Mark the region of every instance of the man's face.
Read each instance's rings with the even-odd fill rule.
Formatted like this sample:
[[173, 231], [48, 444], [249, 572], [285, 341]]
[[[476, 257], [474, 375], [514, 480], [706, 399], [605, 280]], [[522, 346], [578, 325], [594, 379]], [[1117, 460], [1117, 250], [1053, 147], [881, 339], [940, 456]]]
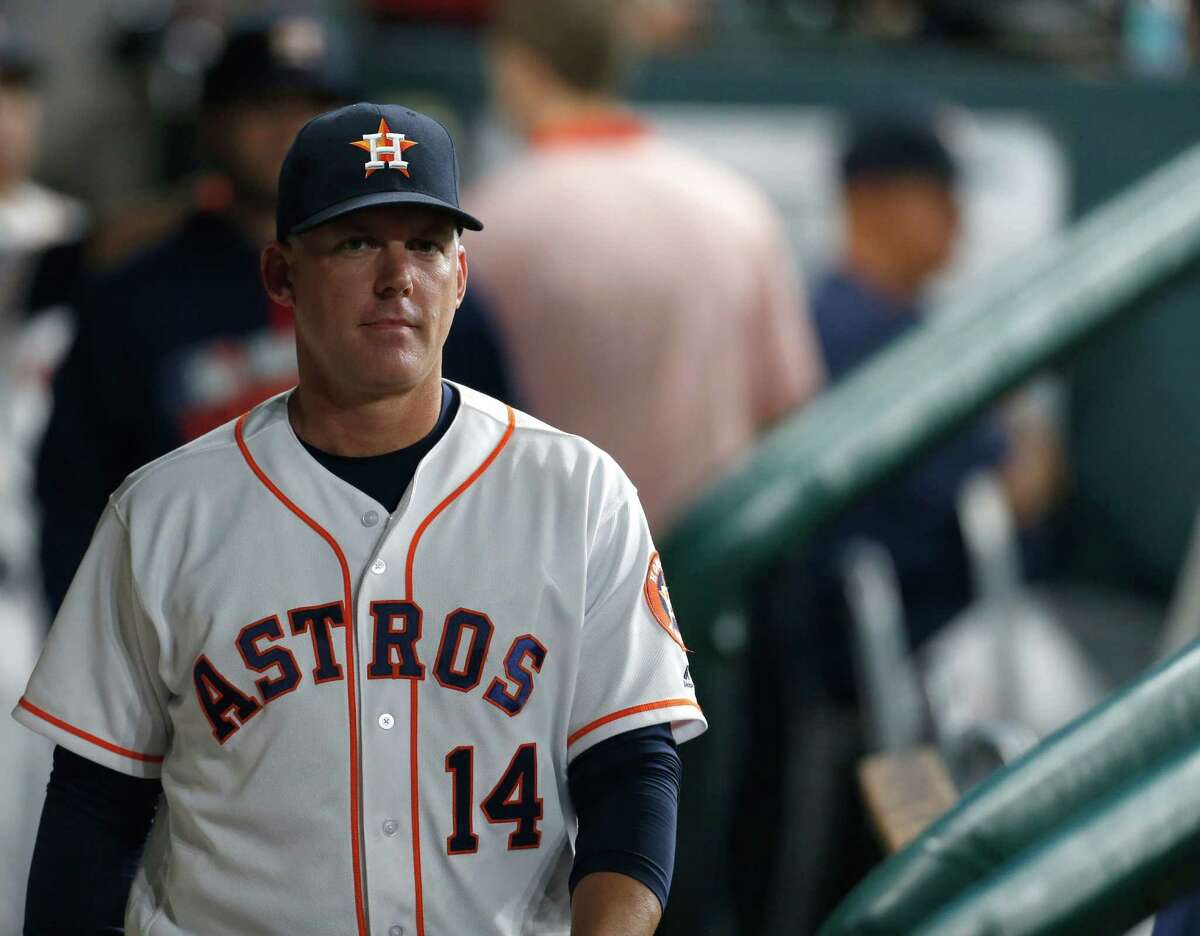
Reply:
[[[340, 400], [360, 402], [404, 393], [430, 380], [440, 379], [441, 350], [466, 287], [468, 263], [453, 220], [443, 212], [419, 207], [390, 205], [364, 209], [333, 220], [290, 239], [287, 245], [267, 248], [265, 277], [273, 298], [294, 307], [302, 385], [319, 384], [328, 395]], [[289, 286], [278, 294], [272, 288], [272, 250], [286, 262]]]
[[886, 185], [885, 200], [888, 226], [891, 231], [894, 248], [904, 259], [914, 278], [922, 282], [944, 268], [952, 258], [960, 227], [960, 216], [955, 196], [951, 188], [941, 181], [930, 177], [915, 174], [896, 178]]
[[306, 122], [329, 108], [329, 104], [303, 94], [282, 94], [258, 100], [247, 100], [228, 105], [213, 115], [208, 131], [216, 159], [233, 184], [237, 198], [252, 208], [264, 210], [274, 208], [278, 175], [288, 148]]

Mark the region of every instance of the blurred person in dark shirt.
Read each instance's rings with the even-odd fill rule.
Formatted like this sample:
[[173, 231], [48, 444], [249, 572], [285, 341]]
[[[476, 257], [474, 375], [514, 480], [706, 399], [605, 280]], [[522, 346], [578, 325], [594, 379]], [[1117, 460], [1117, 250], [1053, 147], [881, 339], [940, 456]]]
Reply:
[[[241, 414], [263, 399], [296, 383], [293, 324], [290, 311], [270, 302], [259, 281], [259, 251], [274, 235], [276, 181], [285, 152], [301, 126], [314, 116], [357, 96], [358, 82], [347, 37], [320, 19], [297, 14], [241, 19], [205, 76], [197, 137], [206, 171], [187, 217], [163, 239], [71, 295], [77, 308], [78, 335], [54, 382], [54, 406], [37, 464], [37, 494], [41, 509], [40, 567], [51, 616], [61, 603], [109, 494], [136, 468]], [[469, 296], [457, 313], [455, 333], [443, 352], [446, 376], [510, 400], [504, 363], [477, 299]], [[76, 284], [77, 261], [67, 272], [61, 263], [45, 264], [37, 279], [45, 285]], [[103, 255], [93, 242], [88, 252]]]
[[[1020, 422], [992, 412], [954, 435], [821, 532], [801, 557], [787, 561], [755, 599], [751, 614], [757, 629], [748, 651], [750, 713], [740, 799], [745, 805], [734, 833], [734, 886], [742, 933], [811, 932], [882, 856], [861, 804], [855, 770], [864, 752], [841, 558], [851, 541], [867, 539], [883, 545], [894, 562], [910, 643], [917, 646], [971, 603], [971, 580], [958, 517], [958, 499], [963, 483], [978, 470], [997, 473], [1019, 526], [1035, 527], [1054, 501], [1061, 474], [1060, 448], [1047, 421], [1026, 415]], [[854, 125], [842, 158], [845, 243], [837, 266], [817, 282], [810, 305], [830, 383], [836, 383], [885, 348], [921, 326], [928, 284], [951, 260], [960, 231], [960, 210], [956, 197], [957, 167], [937, 132], [932, 115], [915, 107], [909, 111], [863, 115]]]
[[[955, 191], [958, 170], [929, 112], [916, 108], [859, 116], [842, 157], [846, 235], [841, 263], [818, 283], [813, 295], [813, 314], [826, 366], [834, 382], [919, 325], [925, 314], [923, 300], [932, 279], [951, 261], [960, 230], [960, 211]], [[841, 590], [836, 557], [849, 539], [869, 539], [885, 545], [894, 560], [913, 644], [918, 644], [967, 605], [971, 597], [969, 570], [959, 528], [957, 501], [964, 482], [978, 470], [997, 474], [1019, 527], [1029, 529], [1043, 519], [1058, 493], [1062, 453], [1050, 426], [1028, 417], [1018, 422], [997, 411], [961, 430], [840, 521], [821, 539], [815, 554], [817, 586], [828, 591], [826, 607], [835, 606]]]
[[55, 378], [53, 408], [37, 463], [37, 494], [41, 509], [41, 555], [43, 579], [51, 613], [61, 602], [107, 498], [130, 471], [222, 423], [295, 382], [292, 322], [287, 310], [270, 304], [259, 282], [258, 251], [273, 236], [275, 181], [287, 147], [306, 120], [352, 97], [356, 89], [351, 56], [340, 35], [314, 17], [278, 16], [240, 21], [205, 77], [199, 136], [205, 156], [222, 182], [207, 187], [204, 201], [167, 238], [89, 285], [78, 298], [76, 339]]

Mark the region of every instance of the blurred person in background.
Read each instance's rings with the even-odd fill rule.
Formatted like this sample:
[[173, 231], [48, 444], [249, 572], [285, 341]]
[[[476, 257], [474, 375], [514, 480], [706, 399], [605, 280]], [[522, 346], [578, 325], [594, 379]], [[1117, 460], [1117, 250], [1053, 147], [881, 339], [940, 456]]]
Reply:
[[41, 100], [36, 59], [27, 44], [0, 20], [0, 340], [6, 348], [14, 330], [28, 310], [28, 293], [36, 259], [46, 249], [74, 238], [84, 223], [84, 210], [76, 200], [42, 186], [30, 177], [41, 129]]
[[276, 179], [287, 147], [306, 120], [355, 96], [353, 58], [341, 35], [313, 17], [284, 15], [239, 21], [205, 77], [198, 133], [204, 157], [216, 171], [189, 216], [167, 238], [90, 284], [79, 300], [77, 337], [55, 378], [53, 408], [37, 463], [37, 492], [42, 514], [40, 549], [43, 581], [51, 614], [61, 602], [107, 498], [130, 471], [241, 413], [261, 400], [296, 383], [291, 314], [269, 301], [259, 281], [258, 258], [261, 246], [273, 237]]
[[[36, 660], [44, 630], [34, 562], [35, 522], [31, 494], [32, 454], [47, 406], [49, 372], [62, 352], [69, 335], [65, 313], [34, 317], [33, 282], [42, 258], [63, 244], [75, 240], [85, 221], [84, 209], [77, 201], [45, 187], [31, 177], [41, 134], [42, 97], [39, 59], [24, 38], [0, 19], [0, 634], [5, 642], [0, 658], [0, 705], [14, 706]], [[0, 746], [6, 767], [0, 774], [0, 933], [20, 933], [29, 863], [27, 857], [37, 829], [36, 811], [28, 808], [44, 788], [51, 750], [40, 740], [0, 724]]]
[[[824, 361], [833, 383], [919, 325], [925, 316], [924, 300], [930, 283], [951, 261], [960, 230], [960, 213], [955, 191], [957, 166], [939, 135], [932, 112], [913, 106], [889, 112], [862, 115], [853, 126], [841, 163], [846, 234], [841, 262], [814, 289], [812, 305]], [[997, 472], [1019, 528], [1034, 529], [1056, 500], [1062, 482], [1062, 449], [1052, 427], [1023, 412], [1020, 420], [1003, 413], [990, 414], [946, 442], [828, 532], [818, 552], [817, 573], [831, 600], [842, 587], [834, 570], [836, 552], [851, 538], [870, 539], [885, 545], [895, 563], [914, 647], [967, 605], [971, 599], [969, 570], [958, 523], [957, 502], [963, 483], [977, 470]]]
[[[752, 712], [742, 798], [749, 805], [735, 835], [739, 923], [744, 933], [813, 932], [844, 896], [882, 856], [862, 806], [855, 771], [863, 751], [842, 557], [852, 542], [867, 540], [884, 546], [894, 565], [910, 646], [918, 646], [972, 603], [972, 583], [959, 521], [958, 500], [963, 484], [979, 470], [997, 474], [1018, 527], [1033, 532], [1055, 502], [1063, 479], [1062, 447], [1048, 420], [1024, 406], [1017, 416], [993, 412], [948, 440], [823, 531], [791, 568], [789, 584], [768, 593], [753, 614], [763, 625], [750, 649]], [[958, 170], [927, 108], [911, 106], [862, 115], [854, 123], [841, 159], [845, 239], [839, 264], [816, 284], [811, 304], [825, 366], [832, 384], [922, 324], [929, 284], [951, 261], [961, 228], [955, 188]], [[789, 843], [789, 836], [802, 839], [802, 848]]]
[[488, 305], [510, 366], [514, 392], [524, 407], [540, 418], [591, 439], [615, 457], [637, 486], [655, 535], [662, 537], [692, 498], [764, 428], [809, 398], [821, 384], [822, 373], [781, 222], [762, 192], [719, 162], [670, 144], [625, 105], [618, 96], [632, 64], [627, 17], [637, 13], [637, 3], [614, 0], [506, 0], [498, 5], [489, 43], [489, 75], [494, 102], [529, 146], [523, 155], [484, 181], [467, 202], [489, 218], [488, 230], [472, 239], [472, 273]]

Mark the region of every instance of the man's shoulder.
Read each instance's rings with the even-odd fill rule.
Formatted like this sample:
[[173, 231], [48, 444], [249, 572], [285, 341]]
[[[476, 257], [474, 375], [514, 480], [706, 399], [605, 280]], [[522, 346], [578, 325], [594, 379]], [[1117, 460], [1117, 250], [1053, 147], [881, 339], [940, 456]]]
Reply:
[[783, 222], [764, 188], [749, 176], [700, 151], [653, 131], [615, 148], [595, 144], [525, 152], [524, 157], [492, 173], [470, 194], [469, 203], [490, 225], [489, 248], [495, 248], [497, 240], [525, 240], [538, 237], [542, 228], [529, 222], [531, 217], [547, 218], [566, 233], [582, 230], [581, 221], [591, 212], [610, 212], [614, 199], [641, 202], [656, 196], [658, 212], [693, 214], [699, 210], [720, 220], [716, 226], [732, 226], [751, 232], [765, 232], [774, 237], [782, 236]]
[[[242, 454], [236, 426], [243, 417], [237, 417], [151, 461], [130, 473], [111, 497], [120, 511], [133, 503], [160, 502], [178, 497], [181, 493], [201, 491], [217, 497], [225, 479], [248, 480], [252, 477]], [[246, 414], [245, 439], [279, 422], [280, 413], [284, 412], [286, 393], [269, 399]]]
[[913, 327], [917, 320], [916, 311], [890, 301], [853, 274], [839, 270], [828, 273], [820, 279], [812, 292], [811, 308], [819, 323], [824, 326], [834, 326], [855, 331], [883, 332], [889, 334], [899, 334]]
[[465, 411], [480, 419], [485, 419], [512, 431], [506, 444], [521, 464], [534, 472], [549, 476], [557, 473], [620, 485], [630, 484], [622, 469], [608, 453], [584, 437], [564, 431], [501, 401], [468, 387], [456, 384]]

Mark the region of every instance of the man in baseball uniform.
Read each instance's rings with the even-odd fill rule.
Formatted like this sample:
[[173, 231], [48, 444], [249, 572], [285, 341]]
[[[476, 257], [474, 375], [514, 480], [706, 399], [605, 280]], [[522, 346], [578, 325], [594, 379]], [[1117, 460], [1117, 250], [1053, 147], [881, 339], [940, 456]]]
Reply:
[[611, 459], [589, 444], [441, 377], [441, 348], [467, 284], [467, 255], [458, 235], [483, 226], [459, 207], [453, 143], [440, 123], [400, 106], [357, 104], [320, 116], [301, 129], [280, 174], [277, 238], [262, 253], [267, 294], [296, 313], [299, 386], [133, 473], [111, 498], [14, 717], [58, 744], [31, 873], [26, 933], [116, 931], [152, 934], [337, 934], [341, 936], [515, 936], [527, 934], [651, 934], [665, 904], [672, 869], [679, 766], [675, 745], [705, 730], [662, 572], [634, 487]]

